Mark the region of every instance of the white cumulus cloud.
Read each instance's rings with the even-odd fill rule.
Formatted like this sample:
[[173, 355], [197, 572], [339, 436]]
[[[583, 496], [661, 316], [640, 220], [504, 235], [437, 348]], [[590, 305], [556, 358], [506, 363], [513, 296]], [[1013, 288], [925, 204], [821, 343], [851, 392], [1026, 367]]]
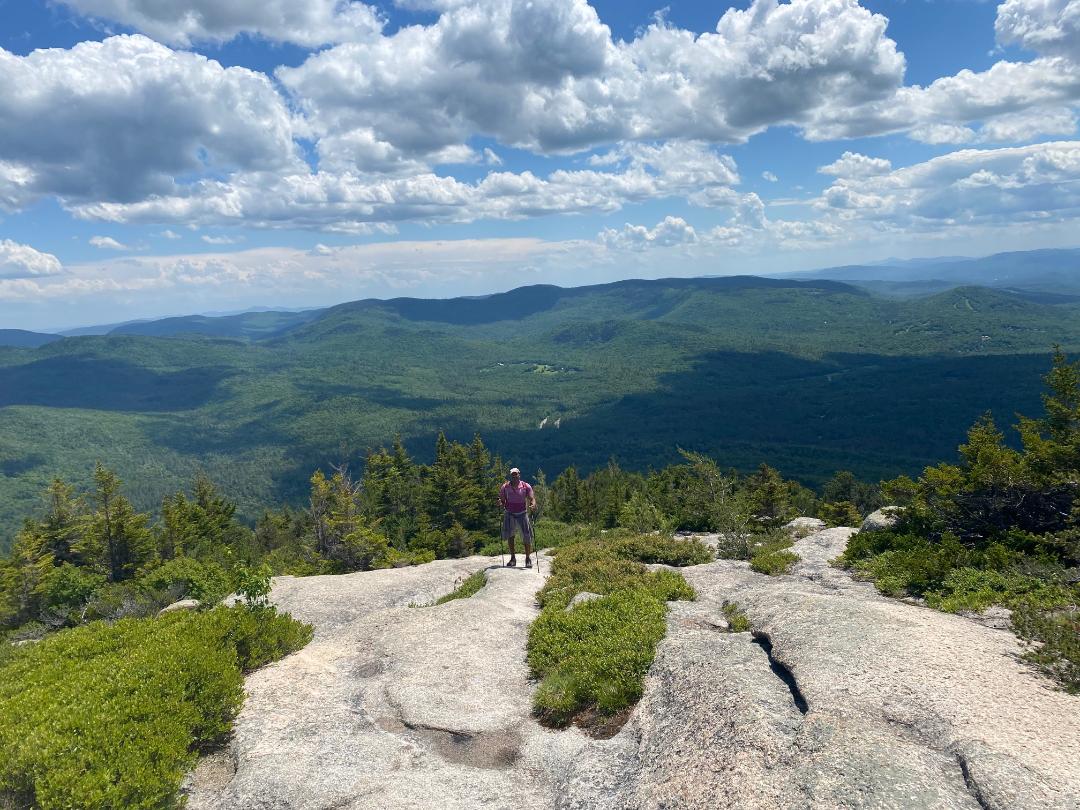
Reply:
[[51, 254], [39, 251], [29, 245], [21, 244], [9, 239], [2, 239], [0, 243], [0, 279], [20, 279], [59, 275], [64, 271], [58, 258]]
[[995, 149], [965, 149], [884, 174], [861, 178], [842, 177], [824, 192], [820, 208], [842, 213], [842, 218], [877, 222], [886, 227], [912, 230], [958, 226], [997, 226], [1028, 222], [1071, 221], [1080, 216], [1080, 141], [1065, 141]]
[[1016, 44], [1041, 53], [1059, 53], [1075, 59], [1080, 58], [1080, 0], [1006, 0], [998, 6], [995, 28], [998, 41], [1004, 44]]
[[381, 31], [383, 23], [376, 9], [364, 3], [339, 0], [182, 0], [59, 0], [82, 15], [123, 24], [168, 44], [187, 47], [196, 42], [225, 42], [245, 33], [269, 39], [311, 46], [369, 38]]
[[713, 33], [696, 34], [657, 21], [631, 42], [615, 41], [586, 0], [466, 0], [423, 5], [442, 12], [434, 24], [407, 27], [391, 35], [323, 50], [296, 68], [278, 68], [277, 75], [320, 136], [319, 155], [341, 166], [350, 158], [358, 171], [376, 170], [385, 161], [429, 160], [441, 150], [480, 133], [505, 144], [547, 153], [570, 152], [624, 140], [692, 139], [737, 143], [773, 124], [811, 122], [821, 106], [844, 108], [889, 96], [902, 82], [904, 60], [885, 33], [886, 21], [850, 0], [755, 0], [749, 9], [725, 11]]
[[865, 177], [883, 174], [891, 171], [891, 163], [888, 159], [870, 157], [849, 151], [845, 151], [841, 157], [832, 163], [818, 169], [819, 173], [844, 177]]
[[652, 229], [642, 225], [635, 225], [628, 223], [620, 230], [608, 228], [599, 233], [599, 239], [605, 245], [614, 249], [640, 251], [655, 247], [670, 247], [695, 243], [697, 239], [696, 230], [680, 217], [668, 216]]
[[404, 221], [466, 223], [484, 219], [517, 219], [554, 214], [615, 211], [627, 203], [682, 196], [701, 206], [731, 206], [738, 196], [730, 189], [739, 179], [734, 161], [700, 142], [669, 142], [659, 145], [625, 144], [593, 160], [593, 168], [576, 170], [559, 169], [542, 178], [531, 172], [491, 172], [475, 183], [430, 173], [388, 178], [355, 174], [322, 172], [299, 175], [245, 172], [226, 181], [206, 180], [173, 194], [130, 203], [91, 203], [71, 208], [78, 217], [114, 222], [177, 222], [200, 225], [231, 223], [260, 227], [293, 227], [366, 234]]
[[90, 245], [97, 248], [121, 251], [131, 250], [129, 246], [120, 242], [112, 237], [100, 236], [93, 236], [88, 240]]
[[240, 170], [277, 172], [297, 163], [291, 116], [284, 102], [266, 76], [243, 68], [227, 68], [198, 54], [177, 52], [139, 35], [112, 37], [102, 42], [83, 42], [70, 49], [36, 50], [22, 57], [0, 49], [0, 139], [0, 198], [10, 209], [30, 202], [38, 196], [53, 195], [65, 201], [100, 200], [126, 201], [174, 191], [177, 175], [202, 175]]

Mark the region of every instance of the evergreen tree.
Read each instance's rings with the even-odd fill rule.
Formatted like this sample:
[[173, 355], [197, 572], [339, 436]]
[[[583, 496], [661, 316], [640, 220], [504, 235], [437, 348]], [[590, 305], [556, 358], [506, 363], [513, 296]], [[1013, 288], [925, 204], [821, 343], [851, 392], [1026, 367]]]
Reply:
[[99, 462], [95, 467], [93, 501], [96, 508], [88, 517], [78, 545], [74, 550], [82, 563], [92, 568], [102, 570], [113, 583], [131, 578], [139, 568], [157, 558], [154, 539], [148, 527], [148, 516], [137, 512], [121, 492], [121, 480]]
[[569, 523], [588, 519], [582, 515], [581, 504], [581, 483], [576, 468], [572, 466], [566, 469], [556, 478], [551, 487], [551, 512], [554, 519]]
[[419, 468], [409, 456], [399, 437], [395, 438], [391, 452], [382, 449], [368, 453], [364, 475], [361, 481], [361, 503], [364, 512], [374, 520], [396, 548], [404, 549], [408, 541], [416, 534], [423, 496]]
[[790, 520], [796, 514], [791, 502], [790, 490], [778, 471], [763, 462], [757, 471], [747, 479], [746, 485], [753, 513], [764, 528], [776, 528]]
[[0, 624], [16, 625], [39, 616], [47, 598], [48, 591], [56, 572], [55, 558], [46, 539], [31, 521], [27, 521], [23, 528], [17, 535], [10, 557], [0, 569]]
[[312, 476], [309, 510], [315, 552], [331, 564], [333, 571], [338, 573], [390, 566], [394, 557], [388, 540], [363, 513], [360, 507], [360, 484], [353, 481], [345, 467], [335, 469], [335, 474], [328, 479], [320, 469]]
[[225, 564], [237, 556], [249, 561], [255, 553], [250, 531], [235, 519], [236, 505], [220, 495], [212, 481], [200, 471], [193, 481], [193, 496], [189, 500], [182, 491], [162, 500], [162, 519], [157, 531], [159, 553], [163, 560], [183, 556]]
[[38, 524], [38, 530], [58, 564], [75, 561], [74, 548], [78, 542], [80, 533], [85, 523], [85, 507], [81, 500], [75, 496], [73, 488], [57, 477], [51, 482], [45, 493], [46, 505], [46, 514]]
[[1018, 429], [1021, 435], [1027, 464], [1049, 483], [1076, 482], [1080, 468], [1080, 363], [1070, 363], [1059, 348], [1055, 348], [1051, 369], [1044, 378], [1046, 389], [1042, 397], [1045, 413], [1041, 419], [1020, 418]]
[[828, 482], [822, 487], [822, 502], [837, 504], [846, 502], [853, 505], [861, 515], [866, 515], [883, 505], [880, 489], [875, 485], [857, 480], [853, 473], [845, 470], [836, 472]]
[[441, 431], [437, 439], [435, 459], [429, 470], [424, 483], [424, 507], [433, 529], [444, 531], [457, 523], [469, 529], [480, 529], [483, 525], [482, 515], [491, 498], [490, 487], [482, 473], [475, 468], [480, 459], [487, 459], [487, 454], [480, 442], [479, 447], [480, 456], [474, 461], [469, 448], [456, 442], [450, 443]]

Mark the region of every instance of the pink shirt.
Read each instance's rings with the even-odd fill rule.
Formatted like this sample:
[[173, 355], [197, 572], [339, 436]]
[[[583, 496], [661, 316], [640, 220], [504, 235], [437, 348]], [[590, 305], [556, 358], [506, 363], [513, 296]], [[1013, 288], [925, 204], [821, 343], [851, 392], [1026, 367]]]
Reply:
[[500, 489], [500, 500], [507, 512], [518, 513], [525, 511], [528, 500], [533, 497], [533, 488], [527, 483], [521, 480], [516, 487], [510, 482], [506, 481]]

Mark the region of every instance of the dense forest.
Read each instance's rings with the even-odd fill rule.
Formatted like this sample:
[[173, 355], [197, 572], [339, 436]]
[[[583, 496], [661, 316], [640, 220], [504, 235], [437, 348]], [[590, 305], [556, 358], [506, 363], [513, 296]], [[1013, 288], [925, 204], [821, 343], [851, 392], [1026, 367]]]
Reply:
[[[0, 629], [7, 628], [16, 640], [95, 620], [148, 616], [181, 597], [215, 601], [234, 589], [238, 580], [254, 571], [299, 575], [339, 573], [421, 563], [440, 558], [499, 553], [501, 516], [496, 495], [507, 465], [490, 453], [479, 436], [467, 445], [438, 436], [432, 464], [417, 463], [399, 442], [369, 454], [362, 476], [356, 477], [345, 467], [313, 472], [306, 506], [266, 509], [252, 529], [237, 519], [236, 508], [205, 475], [196, 475], [189, 491], [179, 491], [163, 499], [157, 520], [133, 507], [115, 473], [98, 464], [90, 491], [81, 494], [58, 478], [43, 492], [41, 511], [24, 522], [9, 557], [0, 563]], [[622, 471], [614, 462], [582, 478], [572, 466], [549, 482], [541, 471], [535, 481], [541, 544], [546, 532], [566, 533], [568, 526], [622, 527], [642, 532], [664, 529], [717, 530], [739, 520], [758, 529], [772, 529], [799, 513], [822, 514], [851, 522], [880, 503], [877, 487], [858, 482], [850, 472], [840, 472], [827, 483], [821, 497], [764, 464], [751, 476], [721, 470], [711, 458], [684, 450], [684, 462], [645, 474]]]
[[[499, 553], [497, 490], [506, 466], [479, 438], [462, 444], [439, 434], [431, 463], [416, 462], [400, 440], [370, 453], [358, 478], [345, 465], [314, 470], [304, 506], [267, 509], [252, 528], [237, 519], [236, 507], [205, 474], [161, 502], [158, 519], [133, 507], [117, 474], [98, 463], [85, 493], [56, 478], [48, 487], [38, 512], [24, 522], [11, 553], [0, 561], [0, 802], [47, 806], [167, 806], [199, 753], [224, 739], [243, 699], [243, 674], [300, 648], [312, 638], [312, 630], [267, 603], [272, 573], [340, 573], [416, 564], [444, 557]], [[830, 525], [854, 525], [887, 500], [893, 526], [856, 533], [837, 562], [887, 593], [953, 613], [1007, 607], [1014, 631], [1028, 643], [1023, 657], [1072, 693], [1080, 691], [1080, 367], [1058, 351], [1045, 377], [1041, 416], [1019, 416], [1013, 447], [988, 413], [971, 426], [956, 463], [938, 463], [919, 474], [869, 485], [843, 470], [815, 493], [764, 463], [745, 476], [700, 453], [680, 449], [681, 462], [643, 473], [623, 471], [613, 461], [585, 476], [569, 466], [551, 480], [537, 473], [537, 546], [554, 548], [551, 575], [536, 597], [542, 609], [528, 636], [528, 666], [538, 681], [533, 710], [542, 722], [558, 728], [580, 720], [602, 724], [634, 704], [665, 627], [668, 600], [694, 599], [694, 591], [676, 569], [722, 557], [746, 560], [760, 574], [787, 574], [798, 559], [788, 521], [796, 515], [817, 515]], [[670, 534], [679, 529], [719, 533], [717, 549]], [[169, 602], [185, 597], [198, 600], [200, 610], [154, 616]], [[442, 600], [467, 597], [485, 584], [480, 570]], [[732, 632], [751, 628], [737, 603], [723, 604]], [[585, 590], [600, 597], [568, 611], [570, 598]], [[214, 607], [235, 591], [242, 605]]]
[[0, 348], [0, 552], [6, 548], [55, 475], [86, 491], [98, 461], [118, 475], [135, 509], [158, 516], [163, 497], [184, 488], [202, 471], [229, 495], [245, 525], [253, 526], [267, 503], [304, 504], [312, 470], [336, 464], [362, 471], [367, 455], [398, 434], [411, 457], [430, 465], [438, 434], [466, 445], [478, 431], [492, 450], [530, 471], [575, 468], [583, 475], [604, 468], [613, 456], [623, 468], [643, 473], [680, 461], [679, 447], [708, 455], [747, 475], [765, 458], [785, 476], [819, 489], [840, 468], [870, 482], [914, 473], [952, 452], [979, 413], [1033, 412], [1039, 405], [1038, 379], [1053, 341], [1069, 350], [1080, 348], [1080, 306], [1074, 302], [1042, 303], [1009, 291], [967, 287], [904, 301], [877, 297], [844, 283], [735, 278], [629, 281], [583, 288], [530, 287], [480, 299], [364, 301], [309, 314], [264, 314], [142, 325], [149, 334], [69, 337], [37, 348]]

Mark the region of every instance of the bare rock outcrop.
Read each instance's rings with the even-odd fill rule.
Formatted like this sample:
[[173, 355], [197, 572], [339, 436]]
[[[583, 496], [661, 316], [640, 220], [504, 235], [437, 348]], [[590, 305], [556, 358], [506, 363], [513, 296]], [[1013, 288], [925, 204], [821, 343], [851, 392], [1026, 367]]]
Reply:
[[793, 519], [784, 525], [783, 529], [796, 537], [801, 538], [826, 528], [826, 521], [817, 518], [801, 516]]
[[877, 531], [892, 528], [898, 522], [902, 508], [894, 506], [887, 506], [879, 509], [867, 516], [862, 523], [860, 529], [864, 531]]
[[[610, 739], [593, 739], [577, 729], [551, 731], [538, 726], [529, 713], [532, 689], [524, 659], [528, 625], [537, 613], [533, 595], [544, 579], [533, 571], [490, 568], [487, 585], [475, 596], [430, 608], [409, 608], [451, 590], [455, 579], [493, 564], [485, 557], [339, 578], [277, 579], [273, 595], [278, 604], [318, 627], [308, 648], [249, 677], [247, 699], [228, 750], [204, 761], [189, 781], [191, 808], [611, 808], [769, 808], [967, 808], [1080, 810], [1080, 698], [1064, 694], [1023, 664], [1013, 634], [885, 597], [830, 565], [855, 529], [829, 529], [798, 540], [800, 559], [791, 576], [764, 577], [741, 562], [721, 561], [682, 570], [700, 598], [670, 605], [667, 635], [647, 676], [643, 698], [624, 727]], [[729, 633], [720, 608], [724, 600], [737, 602], [751, 619], [753, 633]]]

